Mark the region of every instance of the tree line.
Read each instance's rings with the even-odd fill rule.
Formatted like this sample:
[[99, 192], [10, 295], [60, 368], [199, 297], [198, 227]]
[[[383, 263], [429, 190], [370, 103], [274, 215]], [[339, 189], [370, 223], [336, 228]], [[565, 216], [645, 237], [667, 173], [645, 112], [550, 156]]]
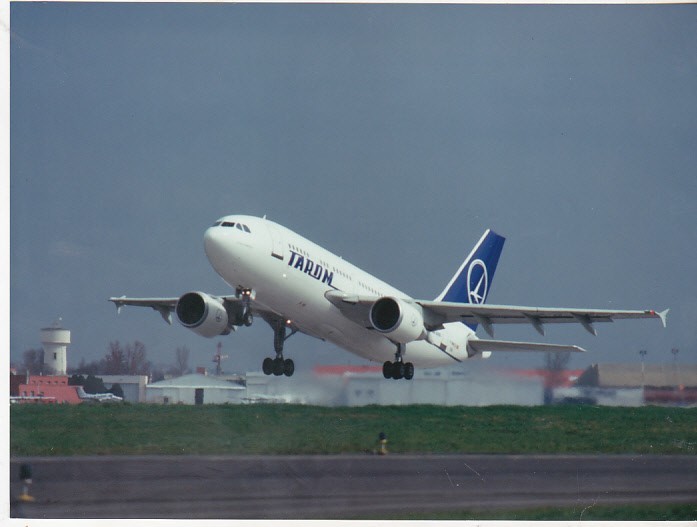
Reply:
[[[127, 343], [123, 345], [118, 341], [113, 341], [109, 343], [106, 353], [102, 358], [88, 362], [83, 357], [77, 366], [68, 367], [67, 374], [88, 376], [107, 375], [147, 375], [151, 377], [152, 382], [163, 379], [165, 374], [179, 376], [190, 372], [189, 364], [190, 350], [185, 347], [178, 347], [174, 354], [174, 364], [163, 366], [154, 364], [147, 359], [147, 353], [145, 345], [137, 340], [132, 343]], [[20, 373], [27, 372], [32, 375], [51, 374], [43, 364], [43, 350], [39, 349], [24, 350]]]

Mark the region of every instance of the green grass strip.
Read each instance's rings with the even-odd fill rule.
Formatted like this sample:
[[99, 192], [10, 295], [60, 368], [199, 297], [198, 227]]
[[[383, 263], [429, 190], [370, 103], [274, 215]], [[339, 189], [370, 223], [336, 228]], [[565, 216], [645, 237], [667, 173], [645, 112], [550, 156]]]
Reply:
[[361, 453], [375, 448], [379, 431], [387, 433], [389, 451], [396, 453], [408, 453], [583, 454], [697, 454], [697, 409], [652, 407], [622, 408], [582, 406], [522, 407], [517, 406], [471, 407], [410, 406], [335, 408], [294, 405], [232, 405], [178, 406], [106, 404], [102, 405], [13, 405], [10, 412], [11, 455], [20, 456], [119, 454], [198, 454], [205, 455]]

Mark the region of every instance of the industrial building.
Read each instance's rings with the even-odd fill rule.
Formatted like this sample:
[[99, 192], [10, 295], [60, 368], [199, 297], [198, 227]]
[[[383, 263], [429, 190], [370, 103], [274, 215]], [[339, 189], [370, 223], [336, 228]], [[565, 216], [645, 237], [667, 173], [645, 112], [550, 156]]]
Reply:
[[23, 376], [16, 376], [27, 380], [17, 384], [16, 394], [11, 394], [11, 402], [16, 403], [72, 404], [80, 404], [82, 400], [78, 392], [78, 387], [68, 385], [68, 376], [51, 376], [31, 375], [27, 377]]
[[345, 376], [345, 384], [342, 396], [342, 403], [347, 406], [428, 404], [450, 406], [520, 405], [529, 406], [542, 404], [543, 394], [543, 384], [541, 378], [512, 377], [491, 372], [451, 369], [435, 369], [419, 371], [410, 383], [395, 383], [384, 379], [381, 372], [372, 374], [349, 374]]
[[264, 375], [260, 372], [250, 372], [243, 376], [212, 376], [193, 374], [152, 384], [146, 387], [146, 402], [165, 404], [212, 404], [285, 403], [340, 406], [431, 404], [449, 406], [525, 405], [531, 406], [549, 403], [595, 404], [613, 406], [639, 406], [645, 404], [697, 404], [697, 367], [683, 367], [679, 373], [681, 385], [675, 386], [675, 370], [670, 366], [645, 366], [643, 376], [640, 365], [594, 365], [583, 371], [575, 370], [554, 373], [560, 382], [554, 386], [552, 399], [544, 400], [550, 374], [545, 370], [496, 370], [483, 363], [463, 369], [425, 369], [418, 372], [410, 383], [395, 383], [383, 378], [380, 366], [316, 366], [312, 372], [296, 374], [293, 379]]
[[697, 405], [697, 365], [659, 364], [655, 365], [637, 364], [593, 364], [582, 373], [573, 387], [556, 389], [554, 393], [554, 403], [582, 403], [615, 406], [640, 406], [645, 404], [668, 405]]
[[251, 372], [243, 377], [217, 377], [194, 374], [150, 384], [146, 389], [146, 402], [165, 404], [211, 404], [286, 403], [334, 406], [395, 405], [419, 404], [480, 406], [497, 404], [534, 405], [543, 404], [543, 377], [508, 374], [474, 367], [465, 370], [437, 369], [419, 371], [410, 383], [395, 383], [384, 378], [380, 366], [318, 366], [312, 372], [296, 374], [293, 379], [264, 375], [260, 372]]
[[241, 404], [246, 396], [246, 388], [244, 384], [229, 381], [223, 378], [211, 377], [197, 373], [164, 380], [147, 385], [146, 390], [146, 402], [164, 404], [187, 404], [191, 405], [212, 404]]

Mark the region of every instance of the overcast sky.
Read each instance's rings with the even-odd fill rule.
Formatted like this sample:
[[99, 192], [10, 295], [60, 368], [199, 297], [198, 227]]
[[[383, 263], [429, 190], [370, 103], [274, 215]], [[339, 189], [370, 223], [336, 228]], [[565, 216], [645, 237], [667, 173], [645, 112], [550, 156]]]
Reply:
[[[508, 238], [489, 294], [489, 303], [544, 306], [671, 310], [665, 331], [656, 320], [599, 324], [596, 338], [577, 325], [549, 327], [545, 338], [529, 326], [498, 327], [497, 338], [576, 344], [590, 350], [571, 362], [578, 369], [597, 362], [639, 362], [639, 349], [648, 349], [647, 362], [672, 362], [671, 347], [680, 349], [678, 362], [697, 364], [697, 6], [300, 5], [12, 3], [11, 8], [11, 321], [11, 359], [20, 362], [23, 350], [40, 347], [39, 330], [60, 316], [72, 335], [68, 365], [103, 357], [110, 341], [143, 341], [153, 362], [172, 363], [178, 345], [192, 349], [191, 365], [210, 365], [218, 341], [229, 356], [226, 371], [256, 370], [273, 349], [271, 329], [262, 321], [231, 336], [207, 341], [176, 324], [169, 328], [154, 311], [127, 307], [118, 318], [108, 296], [177, 296], [192, 289], [222, 294], [230, 291], [208, 264], [202, 246], [202, 233], [219, 216], [235, 213], [266, 215], [418, 298], [436, 297], [486, 227]], [[366, 364], [364, 360], [306, 336], [293, 336], [284, 350], [301, 371], [321, 363]], [[496, 366], [542, 366], [542, 354], [498, 354], [489, 361]]]

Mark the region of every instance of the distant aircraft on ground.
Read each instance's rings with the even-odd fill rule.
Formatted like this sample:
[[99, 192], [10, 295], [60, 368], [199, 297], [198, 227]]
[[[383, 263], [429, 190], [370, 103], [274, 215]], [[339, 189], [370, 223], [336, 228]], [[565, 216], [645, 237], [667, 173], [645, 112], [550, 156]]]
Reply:
[[[264, 359], [262, 367], [265, 374], [292, 376], [295, 368], [293, 360], [283, 357], [284, 342], [297, 331], [328, 341], [369, 360], [383, 362], [384, 378], [412, 379], [415, 366], [425, 368], [451, 365], [475, 357], [485, 358], [498, 351], [583, 352], [582, 348], [575, 346], [493, 340], [495, 324], [528, 323], [543, 335], [546, 323], [578, 323], [595, 336], [594, 323], [626, 318], [659, 318], [665, 327], [667, 311], [579, 309], [489, 305], [485, 304], [505, 239], [491, 230], [486, 231], [436, 300], [416, 300], [294, 232], [265, 218], [231, 215], [220, 219], [204, 233], [204, 248], [212, 267], [235, 290], [235, 294], [218, 296], [200, 292], [189, 292], [177, 298], [110, 298], [119, 312], [124, 305], [145, 306], [155, 309], [171, 325], [173, 311], [183, 326], [204, 337], [226, 335], [240, 326], [251, 326], [254, 315], [263, 318], [273, 329], [275, 356]], [[474, 334], [480, 324], [492, 339], [480, 339]]]
[[104, 393], [90, 394], [84, 391], [84, 388], [81, 386], [77, 386], [77, 391], [79, 398], [85, 401], [92, 401], [101, 403], [104, 402], [120, 402], [124, 399], [109, 392]]
[[[77, 386], [77, 394], [80, 399], [84, 401], [96, 402], [100, 403], [105, 402], [120, 402], [124, 399], [111, 393], [89, 394], [85, 392], [83, 386]], [[47, 396], [40, 395], [36, 396], [10, 396], [10, 403], [14, 404], [22, 402], [31, 402], [35, 403], [40, 402], [48, 402], [55, 403], [57, 397], [53, 396]]]

